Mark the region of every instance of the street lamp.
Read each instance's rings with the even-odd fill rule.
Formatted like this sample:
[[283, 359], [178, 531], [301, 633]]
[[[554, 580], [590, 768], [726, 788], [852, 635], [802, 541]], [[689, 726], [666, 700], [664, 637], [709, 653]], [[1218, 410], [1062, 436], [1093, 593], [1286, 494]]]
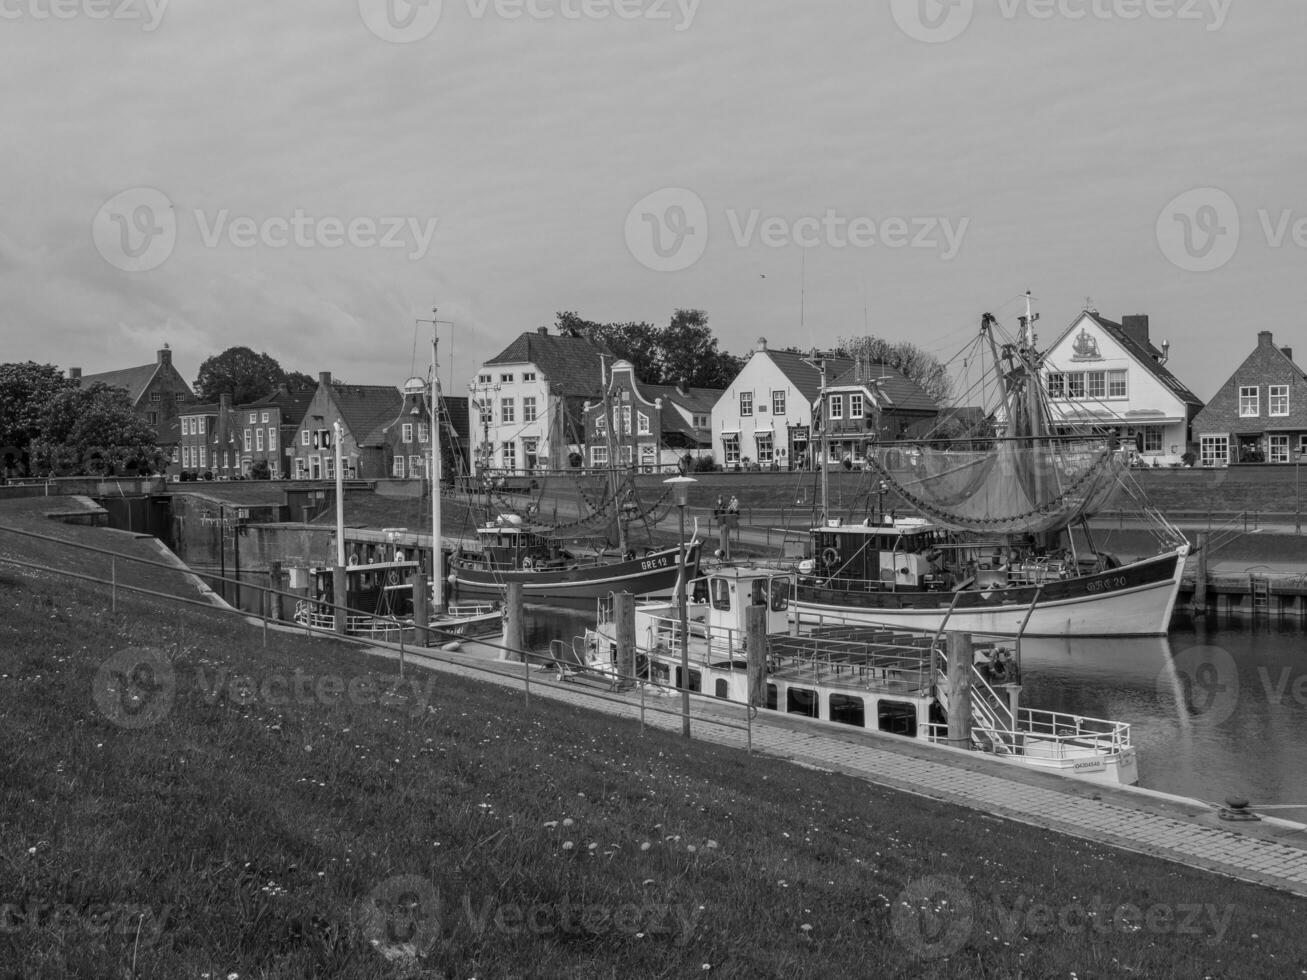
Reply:
[[678, 529], [679, 537], [678, 554], [679, 564], [676, 585], [676, 599], [679, 611], [682, 703], [682, 735], [690, 738], [689, 699], [688, 613], [686, 595], [686, 569], [687, 555], [684, 536], [685, 526], [685, 508], [688, 503], [690, 485], [699, 482], [691, 477], [679, 476], [662, 481], [672, 489], [675, 504], [678, 509]]

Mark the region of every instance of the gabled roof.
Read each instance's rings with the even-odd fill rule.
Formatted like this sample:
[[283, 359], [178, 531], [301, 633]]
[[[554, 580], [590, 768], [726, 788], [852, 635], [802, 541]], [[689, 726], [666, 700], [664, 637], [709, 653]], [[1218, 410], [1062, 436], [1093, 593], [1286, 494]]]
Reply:
[[602, 377], [600, 355], [611, 352], [582, 337], [557, 335], [536, 331], [524, 332], [499, 354], [485, 362], [485, 366], [516, 364], [532, 364], [548, 379], [555, 394], [567, 396], [599, 397], [602, 393]]
[[97, 382], [113, 387], [125, 388], [133, 405], [139, 401], [160, 365], [151, 363], [146, 365], [90, 375], [81, 375], [80, 385], [85, 388]]
[[237, 406], [241, 408], [260, 406], [277, 406], [281, 411], [281, 420], [283, 425], [300, 426], [315, 393], [315, 389], [311, 387], [302, 387], [293, 391], [288, 388], [280, 388], [271, 394], [252, 402], [247, 406]]
[[810, 403], [816, 400], [821, 391], [821, 377], [820, 364], [824, 360], [827, 367], [827, 383], [852, 368], [853, 360], [846, 357], [824, 357], [770, 349], [758, 352], [769, 357], [781, 372], [803, 395]]
[[832, 382], [828, 382], [828, 388], [871, 387], [873, 383], [887, 396], [890, 408], [905, 411], [937, 412], [939, 406], [919, 385], [894, 368], [882, 363], [872, 362], [866, 371], [867, 379], [861, 380], [856, 379], [856, 366], [844, 372]]
[[1150, 343], [1141, 344], [1132, 336], [1126, 332], [1122, 324], [1112, 321], [1092, 310], [1086, 310], [1077, 315], [1049, 349], [1058, 346], [1086, 315], [1090, 318], [1140, 364], [1148, 370], [1169, 390], [1187, 404], [1201, 408], [1205, 404], [1160, 362], [1164, 354]]
[[687, 420], [679, 412], [665, 410], [662, 414], [663, 433], [678, 432], [690, 437], [696, 437], [704, 430], [695, 428], [692, 423], [694, 414], [710, 416], [714, 405], [726, 389], [688, 388], [683, 394], [677, 386], [657, 385], [640, 385], [640, 391], [646, 398], [653, 399], [661, 398], [666, 402], [682, 408], [691, 414], [691, 419]]
[[381, 444], [381, 432], [397, 415], [402, 404], [402, 395], [395, 386], [365, 386], [340, 384], [333, 382], [331, 386], [331, 397], [341, 417], [360, 446]]

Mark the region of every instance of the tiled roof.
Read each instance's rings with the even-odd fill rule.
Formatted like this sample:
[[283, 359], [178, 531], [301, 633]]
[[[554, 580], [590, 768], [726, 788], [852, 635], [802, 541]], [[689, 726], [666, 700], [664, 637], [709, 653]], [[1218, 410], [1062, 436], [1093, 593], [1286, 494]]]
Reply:
[[[873, 361], [868, 367], [867, 375], [870, 380], [880, 379], [877, 385], [888, 397], [891, 408], [906, 411], [937, 412], [939, 406], [919, 385], [891, 366]], [[870, 386], [870, 381], [861, 382], [855, 379], [856, 365], [844, 372], [827, 385], [831, 388], [856, 386], [863, 384]]]
[[[1110, 320], [1093, 311], [1085, 311], [1082, 315], [1087, 315], [1092, 319], [1146, 368], [1167, 388], [1188, 404], [1201, 408], [1204, 403], [1159, 362], [1163, 354], [1149, 342], [1143, 346], [1125, 331], [1122, 324]], [[1077, 317], [1075, 322], [1079, 322], [1082, 317]], [[1074, 323], [1067, 330], [1074, 329]]]
[[[816, 400], [820, 393], [821, 386], [820, 357], [786, 351], [765, 350], [765, 353], [794, 386], [799, 390], [810, 403]], [[844, 357], [824, 357], [827, 368], [827, 384], [853, 366], [852, 359]]]
[[[696, 414], [710, 416], [714, 405], [723, 393], [725, 389], [688, 388], [684, 394], [675, 386], [657, 385], [640, 385], [640, 393], [650, 399], [660, 398], [675, 405], [682, 407], [692, 415]], [[695, 428], [692, 424], [692, 419], [688, 420], [678, 412], [673, 410], [665, 410], [662, 417], [663, 432], [679, 432], [696, 439], [704, 430]]]
[[255, 406], [277, 406], [281, 411], [281, 421], [283, 425], [300, 425], [315, 393], [315, 388], [307, 387], [294, 390], [280, 389], [267, 396], [250, 403], [250, 407]]
[[90, 375], [83, 375], [80, 380], [81, 387], [86, 387], [97, 382], [113, 387], [125, 388], [132, 403], [138, 402], [159, 366], [156, 362], [146, 365]]
[[398, 415], [402, 402], [402, 395], [395, 386], [363, 386], [332, 383], [331, 387], [332, 398], [341, 416], [359, 445], [378, 445], [382, 443], [381, 432]]
[[534, 364], [550, 383], [555, 394], [570, 396], [599, 397], [602, 393], [602, 385], [600, 355], [610, 353], [585, 338], [550, 334], [531, 331], [522, 334], [499, 354], [487, 361], [484, 365]]

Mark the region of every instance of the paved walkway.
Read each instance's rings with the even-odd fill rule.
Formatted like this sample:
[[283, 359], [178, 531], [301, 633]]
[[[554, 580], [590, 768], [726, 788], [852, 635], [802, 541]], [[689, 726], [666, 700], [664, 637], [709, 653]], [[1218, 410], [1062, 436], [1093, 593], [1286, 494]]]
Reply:
[[[983, 755], [872, 733], [759, 712], [748, 731], [743, 707], [692, 698], [692, 734], [696, 739], [743, 749], [751, 741], [753, 751], [828, 771], [837, 771], [886, 787], [987, 812], [1008, 819], [1283, 890], [1307, 897], [1307, 827], [1271, 818], [1258, 822], [1223, 822], [1209, 804], [1131, 788], [1106, 786], [1029, 769]], [[645, 697], [643, 712], [639, 691], [615, 695], [581, 681], [561, 682], [532, 666], [529, 694], [634, 720], [663, 729], [680, 732], [679, 696]], [[442, 652], [438, 658], [408, 653], [409, 662], [523, 691], [524, 665], [493, 660], [487, 655]], [[397, 650], [374, 648], [373, 654], [395, 660]]]

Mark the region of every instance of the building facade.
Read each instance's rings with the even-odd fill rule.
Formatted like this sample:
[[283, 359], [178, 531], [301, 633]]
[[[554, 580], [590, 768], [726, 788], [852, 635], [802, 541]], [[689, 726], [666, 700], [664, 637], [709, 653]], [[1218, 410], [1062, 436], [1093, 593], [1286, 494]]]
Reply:
[[[384, 428], [382, 438], [384, 460], [389, 476], [396, 479], [421, 479], [430, 477], [430, 461], [434, 442], [431, 429], [430, 388], [424, 378], [413, 378], [402, 389], [403, 400], [398, 415]], [[442, 463], [440, 473], [442, 482], [451, 484], [458, 475], [468, 472], [467, 403], [462, 399], [445, 399], [442, 394], [437, 420], [440, 427], [438, 432]]]
[[155, 431], [157, 444], [170, 462], [165, 471], [170, 474], [181, 473], [181, 428], [180, 419], [183, 409], [195, 401], [192, 389], [172, 364], [172, 350], [166, 345], [156, 352], [155, 363], [114, 371], [83, 375], [80, 367], [69, 368], [68, 377], [84, 387], [97, 382], [126, 390], [134, 408]]
[[1046, 351], [1040, 370], [1055, 427], [1063, 432], [1119, 430], [1124, 440], [1141, 442], [1138, 461], [1150, 465], [1179, 465], [1191, 446], [1192, 423], [1204, 404], [1166, 368], [1170, 345], [1164, 342], [1160, 349], [1151, 343], [1148, 315], [1125, 316], [1119, 324], [1092, 310], [1084, 310]]
[[1221, 466], [1240, 463], [1295, 463], [1307, 449], [1307, 375], [1294, 363], [1292, 348], [1276, 346], [1271, 331], [1261, 331], [1255, 348], [1195, 418], [1194, 429], [1200, 466]]
[[587, 467], [598, 467], [610, 465], [637, 466], [641, 472], [658, 472], [681, 465], [687, 455], [692, 459], [711, 454], [711, 407], [721, 394], [719, 390], [669, 386], [640, 385], [631, 362], [619, 359], [612, 365], [604, 398], [596, 402], [586, 402], [583, 409]]
[[342, 433], [339, 447], [344, 477], [351, 479], [379, 478], [388, 476], [384, 430], [399, 414], [403, 399], [401, 392], [396, 387], [347, 385], [333, 381], [331, 372], [320, 372], [318, 388], [313, 394], [292, 440], [291, 453], [292, 477], [296, 479], [323, 480], [335, 478], [335, 460], [337, 452], [335, 425], [340, 422]]
[[939, 406], [920, 386], [892, 367], [860, 356], [847, 371], [826, 383], [825, 407], [819, 409], [821, 427], [827, 452], [817, 449], [819, 458], [859, 466], [864, 465], [867, 447], [876, 443], [902, 440], [926, 435], [938, 420]]

